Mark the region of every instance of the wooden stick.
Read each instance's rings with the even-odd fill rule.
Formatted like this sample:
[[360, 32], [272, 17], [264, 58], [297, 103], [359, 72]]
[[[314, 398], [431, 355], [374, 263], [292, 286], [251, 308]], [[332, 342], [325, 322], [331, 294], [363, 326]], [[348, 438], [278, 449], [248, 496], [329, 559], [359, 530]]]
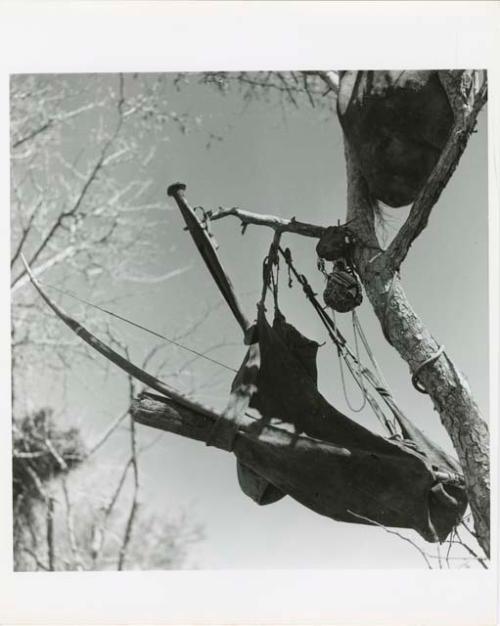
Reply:
[[288, 219], [270, 215], [260, 214], [242, 210], [236, 207], [230, 208], [224, 208], [222, 207], [217, 210], [207, 212], [209, 219], [215, 221], [230, 216], [237, 217], [241, 222], [244, 229], [251, 224], [253, 225], [264, 226], [283, 232], [288, 232], [312, 238], [320, 238], [326, 229], [325, 227], [308, 223], [298, 221], [294, 218]]

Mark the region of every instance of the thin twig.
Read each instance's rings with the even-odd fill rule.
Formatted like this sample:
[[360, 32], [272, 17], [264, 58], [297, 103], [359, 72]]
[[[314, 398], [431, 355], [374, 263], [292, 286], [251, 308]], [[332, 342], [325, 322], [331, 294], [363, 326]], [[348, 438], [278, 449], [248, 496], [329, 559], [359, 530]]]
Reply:
[[282, 73], [278, 72], [277, 75], [283, 86], [287, 94], [290, 101], [295, 107], [295, 108], [299, 108], [298, 105], [297, 101], [294, 97], [292, 91], [288, 85], [288, 84]]
[[28, 464], [26, 464], [25, 467], [33, 482], [39, 494], [43, 499], [43, 500], [47, 500], [47, 494], [44, 488], [41, 480], [35, 470]]
[[448, 540], [448, 547], [445, 559], [447, 564], [448, 568], [450, 567], [449, 563], [449, 559], [451, 550], [453, 543], [454, 536], [456, 532], [455, 528], [454, 528], [451, 533]]
[[71, 550], [75, 564], [76, 570], [81, 571], [85, 569], [79, 548], [76, 539], [75, 535], [73, 518], [72, 507], [67, 484], [67, 476], [64, 476], [62, 480], [62, 487], [65, 499], [66, 511], [66, 524], [69, 540]]
[[[114, 131], [108, 140], [106, 141], [94, 166], [87, 177], [76, 199], [71, 208], [58, 214], [58, 215], [35, 251], [31, 256], [29, 261], [29, 265], [33, 265], [52, 240], [54, 236], [63, 226], [65, 219], [77, 215], [86, 197], [89, 190], [97, 178], [99, 172], [105, 164], [109, 149], [115, 141], [119, 134], [123, 123], [123, 105], [124, 101], [123, 90], [123, 75], [119, 74], [119, 97], [117, 105], [118, 113], [118, 121]], [[11, 287], [13, 287], [27, 274], [26, 269], [23, 269], [12, 282]]]
[[417, 549], [424, 559], [429, 569], [433, 569], [427, 554], [413, 541], [409, 538], [394, 530], [392, 530], [381, 524], [369, 518], [359, 514], [355, 513], [347, 508], [347, 512], [356, 517], [364, 520], [369, 522], [374, 525], [382, 528], [388, 533], [396, 536], [411, 544], [415, 549]]
[[[124, 565], [127, 553], [127, 549], [130, 542], [139, 505], [138, 499], [140, 487], [139, 478], [138, 456], [137, 451], [136, 429], [135, 420], [130, 415], [130, 434], [131, 462], [134, 482], [133, 491], [132, 502], [126, 525], [122, 543], [120, 548], [117, 569], [121, 571]], [[134, 401], [135, 391], [133, 378], [129, 376], [129, 387], [130, 403]], [[129, 358], [128, 350], [126, 350], [127, 357]]]
[[315, 72], [312, 72], [320, 77], [328, 88], [328, 92], [332, 92], [336, 95], [338, 94], [339, 86], [339, 79], [338, 72], [330, 71], [319, 71]]
[[93, 444], [88, 451], [86, 455], [86, 459], [92, 455], [101, 447], [124, 420], [127, 416], [129, 412], [127, 408], [127, 411], [126, 411], [111, 421], [109, 425]]
[[38, 135], [49, 129], [52, 125], [53, 121], [54, 120], [50, 119], [44, 123], [40, 126], [14, 142], [12, 145], [12, 149], [16, 149], [24, 143], [34, 138]]
[[32, 550], [26, 546], [22, 546], [21, 550], [28, 554], [35, 562], [38, 568], [42, 569], [45, 571], [50, 571], [50, 568], [42, 562], [40, 560], [34, 551]]
[[132, 462], [130, 457], [124, 466], [116, 487], [106, 507], [103, 512], [101, 523], [94, 526], [91, 547], [92, 569], [96, 569], [97, 562], [102, 550], [107, 529], [107, 524], [124, 485], [127, 474]]
[[54, 501], [55, 503], [54, 497], [48, 496], [47, 501], [46, 526], [46, 537], [47, 545], [48, 563], [48, 567], [50, 571], [55, 571], [55, 556], [54, 533]]
[[44, 442], [48, 450], [53, 457], [60, 466], [61, 470], [65, 471], [69, 468], [66, 462], [59, 452], [57, 451], [52, 442], [47, 436], [44, 441]]
[[466, 542], [464, 542], [459, 533], [457, 527], [456, 531], [456, 535], [458, 539], [458, 543], [467, 551], [481, 564], [484, 569], [488, 569], [488, 567], [484, 559], [479, 556]]
[[466, 518], [462, 519], [461, 525], [466, 529], [473, 538], [477, 540], [477, 533], [476, 533], [470, 528], [466, 522]]
[[11, 270], [19, 257], [21, 253], [26, 240], [31, 231], [34, 220], [41, 205], [41, 200], [32, 212], [28, 220], [27, 224], [22, 230], [22, 234], [20, 238], [15, 251], [11, 258], [10, 264]]

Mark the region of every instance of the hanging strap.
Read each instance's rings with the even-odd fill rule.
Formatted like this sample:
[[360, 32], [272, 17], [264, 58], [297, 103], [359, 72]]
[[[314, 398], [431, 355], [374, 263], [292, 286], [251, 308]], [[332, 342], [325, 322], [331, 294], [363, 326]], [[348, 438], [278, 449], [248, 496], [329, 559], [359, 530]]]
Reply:
[[266, 296], [268, 288], [272, 290], [275, 312], [275, 313], [279, 311], [278, 300], [278, 272], [276, 277], [274, 276], [273, 269], [275, 265], [279, 273], [279, 260], [278, 251], [281, 249], [279, 245], [281, 236], [281, 230], [276, 230], [267, 255], [263, 262], [263, 284], [261, 298], [258, 304], [260, 307], [264, 306]]
[[379, 394], [393, 414], [395, 404], [391, 395], [390, 399], [392, 403], [380, 394], [380, 389], [383, 389], [382, 385], [368, 368], [362, 366], [348, 345], [345, 339], [335, 323], [318, 301], [315, 294], [304, 275], [299, 273], [292, 262], [290, 250], [286, 249], [285, 251], [280, 248], [279, 250], [292, 274], [301, 285], [306, 296], [312, 305], [326, 329], [327, 333], [345, 362], [353, 378], [364, 392], [367, 400], [375, 414], [377, 418], [386, 429], [391, 437], [401, 437], [400, 433], [395, 425], [388, 419], [375, 398], [364, 386], [361, 381], [361, 377], [365, 377]]

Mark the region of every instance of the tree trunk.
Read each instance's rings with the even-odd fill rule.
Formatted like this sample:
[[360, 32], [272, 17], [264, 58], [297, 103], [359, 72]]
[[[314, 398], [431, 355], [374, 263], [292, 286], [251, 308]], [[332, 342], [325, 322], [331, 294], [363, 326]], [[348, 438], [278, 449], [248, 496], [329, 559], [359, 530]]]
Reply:
[[357, 270], [387, 339], [409, 365], [412, 374], [418, 373], [418, 379], [429, 395], [453, 443], [465, 475], [467, 491], [474, 519], [478, 540], [485, 553], [489, 557], [490, 535], [489, 431], [473, 398], [466, 380], [444, 352], [437, 358], [420, 369], [421, 365], [436, 355], [440, 347], [413, 310], [403, 290], [398, 271], [390, 255], [380, 249], [375, 233], [373, 207], [367, 186], [351, 151], [346, 142], [346, 156], [348, 180], [348, 208], [347, 219], [353, 221], [358, 239], [354, 255]]

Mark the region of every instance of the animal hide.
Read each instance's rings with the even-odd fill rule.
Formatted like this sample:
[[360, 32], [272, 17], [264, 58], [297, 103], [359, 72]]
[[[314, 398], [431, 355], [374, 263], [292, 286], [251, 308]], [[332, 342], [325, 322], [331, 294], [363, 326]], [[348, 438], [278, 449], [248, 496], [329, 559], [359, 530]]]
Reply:
[[[432, 443], [416, 428], [408, 422], [405, 435], [412, 439], [413, 445], [386, 439], [373, 433], [344, 415], [327, 402], [317, 389], [316, 357], [318, 344], [304, 337], [279, 314], [271, 327], [260, 309], [255, 334], [260, 354], [259, 367], [255, 368], [254, 358], [253, 390], [248, 404], [261, 415], [252, 432], [237, 435], [233, 449], [238, 459], [238, 477], [243, 491], [262, 505], [274, 502], [287, 494], [311, 509], [336, 520], [360, 523], [374, 522], [390, 527], [413, 528], [429, 541], [443, 541], [464, 513], [467, 502], [464, 487], [440, 484], [434, 473], [437, 468], [454, 473], [459, 470], [458, 464]], [[278, 441], [260, 440], [258, 434], [263, 425], [278, 421], [292, 424], [297, 434], [296, 445], [287, 445]], [[239, 388], [247, 366], [246, 358], [233, 382], [233, 391]], [[309, 438], [297, 437], [304, 432]]]

